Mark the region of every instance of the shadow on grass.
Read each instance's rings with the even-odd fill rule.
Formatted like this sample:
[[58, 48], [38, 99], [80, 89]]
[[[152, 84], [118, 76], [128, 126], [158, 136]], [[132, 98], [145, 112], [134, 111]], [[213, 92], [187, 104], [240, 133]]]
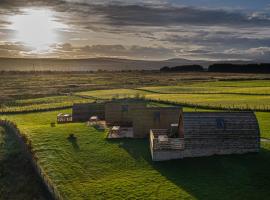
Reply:
[[66, 139], [72, 144], [72, 148], [73, 147], [75, 151], [79, 151], [80, 149], [79, 144], [78, 146], [77, 138], [75, 136], [71, 135]]
[[209, 200], [224, 199], [269, 199], [270, 193], [270, 152], [268, 149], [262, 148], [260, 153], [242, 155], [220, 156], [216, 156], [200, 158], [189, 158], [181, 160], [168, 161], [164, 162], [152, 162], [150, 153], [148, 140], [127, 140], [114, 140], [113, 143], [118, 143], [120, 147], [126, 150], [134, 159], [138, 160], [143, 158], [145, 160], [157, 171], [178, 187], [184, 190], [197, 199], [205, 199]]
[[26, 199], [47, 200], [53, 199], [52, 198], [49, 193], [46, 189], [41, 180], [36, 173], [30, 162], [22, 152], [21, 148], [15, 137], [11, 134], [6, 134], [0, 126], [0, 189], [0, 199], [11, 199], [22, 200]]

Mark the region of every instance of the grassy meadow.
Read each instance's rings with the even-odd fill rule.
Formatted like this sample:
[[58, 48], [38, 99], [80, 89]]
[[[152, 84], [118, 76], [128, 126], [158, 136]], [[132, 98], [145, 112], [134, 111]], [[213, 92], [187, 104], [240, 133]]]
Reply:
[[190, 72], [182, 73], [161, 73], [157, 71], [151, 71], [111, 72], [102, 71], [98, 72], [23, 72], [4, 72], [0, 73], [0, 83], [1, 87], [0, 94], [0, 104], [5, 104], [17, 100], [53, 96], [58, 96], [67, 93], [103, 89], [133, 88], [156, 86], [169, 86], [187, 84], [206, 81], [235, 80], [243, 80], [270, 79], [270, 75], [266, 74], [239, 74], [198, 72], [194, 73]]
[[[31, 140], [36, 154], [40, 163], [59, 190], [65, 199], [208, 199], [267, 199], [270, 194], [269, 186], [270, 184], [270, 174], [268, 167], [270, 164], [270, 143], [262, 143], [262, 151], [258, 154], [251, 154], [239, 156], [218, 156], [207, 158], [186, 159], [182, 160], [157, 163], [152, 162], [149, 150], [148, 141], [143, 139], [133, 140], [116, 140], [110, 141], [106, 139], [106, 132], [101, 132], [83, 123], [62, 124], [51, 128], [50, 123], [56, 120], [57, 110], [52, 112], [34, 113], [2, 116], [18, 123], [20, 129], [24, 131]], [[72, 133], [76, 136], [76, 140], [71, 141], [66, 138]], [[62, 110], [61, 112], [70, 112], [70, 110]]]
[[[7, 75], [16, 79], [13, 83], [7, 78], [0, 80], [4, 86], [0, 94], [0, 118], [6, 118], [17, 123], [19, 127], [31, 141], [39, 162], [65, 199], [189, 199], [268, 199], [270, 192], [270, 173], [268, 169], [270, 162], [270, 143], [262, 141], [262, 148], [260, 154], [251, 154], [239, 156], [217, 156], [205, 158], [188, 159], [158, 163], [152, 163], [150, 155], [148, 141], [143, 139], [137, 140], [118, 140], [110, 141], [106, 139], [106, 132], [101, 132], [82, 123], [61, 124], [51, 128], [51, 122], [55, 122], [57, 113], [71, 113], [70, 107], [75, 103], [84, 103], [107, 99], [137, 97], [156, 101], [150, 102], [151, 106], [164, 105], [163, 102], [184, 105], [184, 111], [218, 111], [224, 109], [246, 109], [255, 110], [260, 125], [261, 137], [270, 139], [270, 112], [266, 112], [270, 107], [270, 81], [268, 75], [253, 75], [206, 73], [202, 74], [196, 73], [121, 72], [112, 73], [102, 72], [95, 73], [53, 74], [43, 74]], [[3, 151], [8, 152], [13, 152], [14, 147], [12, 146], [2, 148], [3, 135], [0, 139], [0, 160]], [[7, 178], [0, 176], [0, 186], [6, 185]], [[76, 135], [76, 140], [68, 140], [69, 133]], [[10, 191], [10, 188], [4, 187], [0, 192]], [[0, 165], [0, 174], [5, 169]]]
[[30, 163], [21, 152], [21, 148], [14, 137], [10, 134], [7, 134], [5, 129], [0, 127], [0, 199], [3, 200], [11, 199], [18, 200], [34, 199], [39, 200], [46, 200], [51, 199], [41, 182], [41, 179], [37, 178], [33, 169]]
[[135, 97], [137, 96], [152, 100], [170, 102], [197, 107], [202, 107], [214, 109], [246, 109], [263, 111], [270, 110], [270, 80], [255, 80], [253, 81], [229, 81], [199, 82], [183, 83], [177, 86], [154, 86], [129, 89], [100, 90], [76, 93], [77, 94], [94, 98], [101, 99], [121, 98], [130, 97]]
[[61, 109], [69, 107], [72, 107], [74, 103], [86, 103], [93, 102], [93, 100], [83, 98], [76, 96], [71, 96], [67, 95], [65, 96], [56, 96], [40, 98], [16, 100], [7, 104], [3, 105], [0, 108], [0, 113], [14, 113], [23, 112], [40, 111], [44, 111], [54, 109]]

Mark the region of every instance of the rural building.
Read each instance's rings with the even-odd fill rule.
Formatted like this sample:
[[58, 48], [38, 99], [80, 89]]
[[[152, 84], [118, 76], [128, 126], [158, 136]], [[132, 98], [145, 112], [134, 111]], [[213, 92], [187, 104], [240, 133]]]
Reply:
[[100, 119], [104, 119], [105, 117], [105, 104], [103, 103], [88, 103], [84, 104], [74, 104], [72, 110], [72, 117], [74, 122], [85, 122], [89, 120], [92, 116], [96, 116]]
[[121, 101], [114, 101], [106, 103], [105, 108], [105, 119], [107, 124], [111, 125], [128, 126], [132, 126], [133, 122], [133, 112], [136, 110], [141, 110], [146, 109], [147, 106], [145, 102], [141, 101], [130, 101], [125, 100]]
[[139, 110], [134, 110], [133, 113], [133, 125], [134, 137], [139, 138], [148, 138], [150, 129], [169, 129], [172, 123], [173, 124], [178, 123], [181, 112], [182, 114], [182, 109], [179, 107], [147, 107], [147, 108]]
[[149, 138], [150, 134], [150, 148], [153, 161], [159, 161], [175, 159], [179, 159], [187, 157], [196, 157], [216, 155], [241, 154], [252, 152], [258, 152], [260, 148], [260, 133], [258, 123], [254, 112], [186, 112], [184, 113], [180, 107], [149, 107], [144, 101], [128, 100], [117, 100], [109, 102], [86, 104], [76, 104], [73, 108], [73, 121], [88, 121], [90, 119], [104, 122], [104, 127], [107, 125], [111, 127], [107, 138]]
[[168, 129], [152, 129], [150, 132], [150, 147], [153, 161], [158, 161], [183, 158], [186, 157], [196, 157], [216, 155], [241, 154], [252, 152], [258, 152], [260, 148], [260, 133], [258, 123], [255, 114], [251, 112], [194, 112], [190, 113], [183, 113], [179, 119], [177, 136]]
[[[145, 138], [149, 137], [149, 132], [151, 128], [162, 128], [167, 129], [172, 124], [178, 123], [181, 110], [179, 107], [147, 107], [146, 103], [141, 101], [137, 102], [121, 101], [112, 102], [106, 103], [105, 110], [105, 120], [108, 125], [113, 126], [119, 126], [119, 130], [123, 130], [129, 137], [132, 135], [136, 138]], [[112, 132], [111, 137], [115, 136], [115, 132]], [[119, 137], [126, 135], [120, 133]]]

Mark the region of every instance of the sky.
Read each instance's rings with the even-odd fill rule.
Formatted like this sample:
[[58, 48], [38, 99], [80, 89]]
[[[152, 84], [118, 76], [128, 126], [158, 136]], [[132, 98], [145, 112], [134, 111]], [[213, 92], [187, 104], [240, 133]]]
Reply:
[[159, 0], [155, 1], [149, 0], [101, 0], [97, 1], [89, 0], [0, 0], [0, 57], [45, 58], [49, 57], [58, 58], [80, 58], [109, 57], [148, 60], [162, 60], [174, 58], [180, 58], [196, 60], [251, 60], [261, 62], [270, 62], [270, 0], [229, 0], [223, 1], [219, 0]]

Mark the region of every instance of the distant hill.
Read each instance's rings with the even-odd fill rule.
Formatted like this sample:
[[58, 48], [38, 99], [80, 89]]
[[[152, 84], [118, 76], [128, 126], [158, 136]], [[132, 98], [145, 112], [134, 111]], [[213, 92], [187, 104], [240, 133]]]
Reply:
[[[179, 59], [173, 59], [161, 61], [135, 60], [124, 59], [112, 58], [100, 58], [78, 59], [55, 59], [51, 58], [45, 59], [37, 59], [15, 58], [0, 58], [0, 71], [89, 71], [106, 70], [110, 71], [127, 70], [158, 70], [163, 67], [166, 66], [170, 67], [186, 65], [200, 65], [206, 68], [210, 65], [216, 63], [212, 61], [195, 60]], [[234, 61], [233, 63], [240, 64], [245, 62], [241, 61]], [[222, 63], [230, 63], [229, 61]]]

